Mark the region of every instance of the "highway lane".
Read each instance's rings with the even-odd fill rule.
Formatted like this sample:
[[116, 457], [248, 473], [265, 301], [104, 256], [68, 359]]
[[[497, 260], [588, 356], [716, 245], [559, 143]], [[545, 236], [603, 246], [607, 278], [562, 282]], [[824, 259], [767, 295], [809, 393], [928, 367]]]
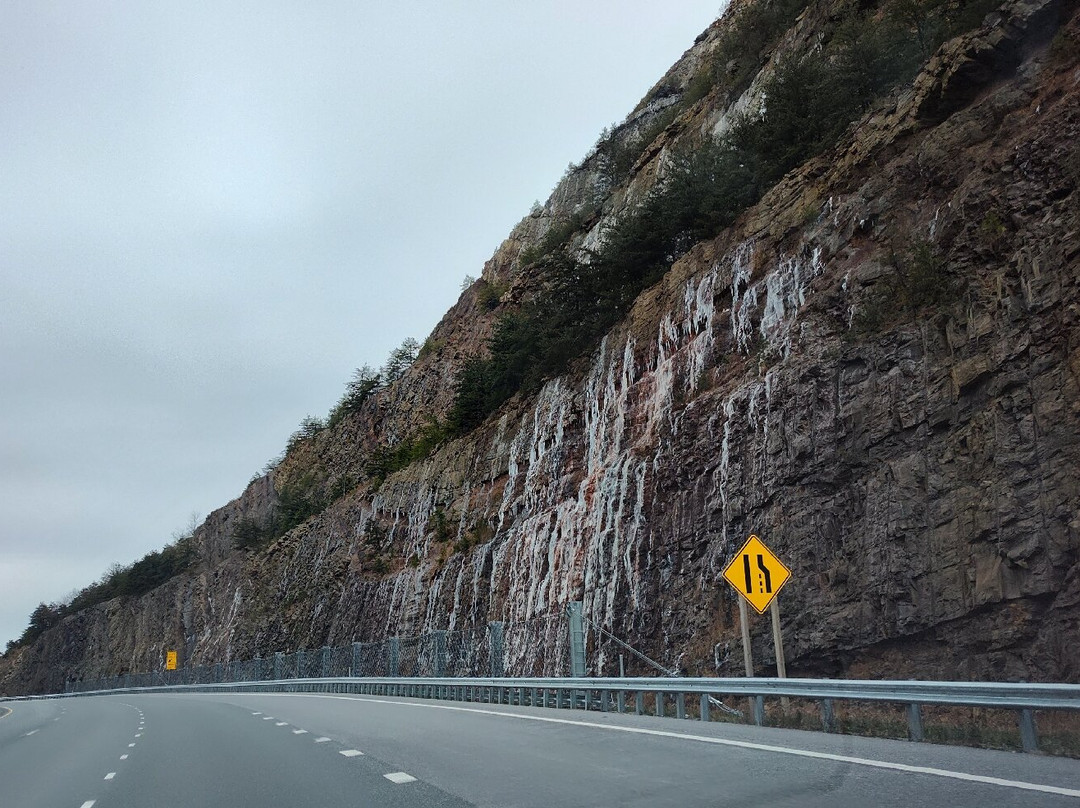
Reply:
[[328, 694], [124, 695], [3, 704], [14, 711], [0, 720], [0, 807], [134, 808], [138, 806], [651, 806], [951, 806], [1080, 806], [1080, 762], [1046, 757], [763, 728], [600, 713]]
[[[244, 707], [200, 698], [173, 699], [119, 696], [9, 703], [13, 729], [0, 728], [0, 807], [5, 808], [138, 808], [145, 806], [211, 806], [289, 808], [300, 806], [427, 806], [457, 808], [467, 804], [421, 782], [394, 783], [384, 775], [397, 773], [364, 756], [345, 757], [341, 744], [318, 744], [273, 722], [256, 721]], [[27, 728], [40, 728], [32, 736]]]

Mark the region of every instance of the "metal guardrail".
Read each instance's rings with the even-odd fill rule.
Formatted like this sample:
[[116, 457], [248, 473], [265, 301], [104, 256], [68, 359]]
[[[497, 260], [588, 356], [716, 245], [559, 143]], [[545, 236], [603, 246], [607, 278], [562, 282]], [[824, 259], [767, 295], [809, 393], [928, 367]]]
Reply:
[[938, 705], [1017, 710], [1023, 750], [1032, 752], [1038, 749], [1035, 710], [1080, 710], [1080, 684], [915, 681], [748, 678], [553, 678], [337, 677], [136, 687], [22, 698], [38, 699], [139, 692], [324, 692], [434, 699], [529, 706], [628, 712], [627, 695], [633, 695], [632, 713], [645, 714], [646, 693], [653, 696], [653, 713], [658, 716], [670, 715], [668, 704], [674, 700], [674, 717], [687, 719], [686, 694], [698, 694], [698, 718], [710, 721], [710, 704], [716, 696], [746, 697], [752, 700], [754, 723], [764, 724], [764, 698], [795, 698], [820, 701], [823, 731], [834, 730], [833, 704], [835, 700], [906, 704], [909, 737], [916, 742], [924, 740], [921, 705]]

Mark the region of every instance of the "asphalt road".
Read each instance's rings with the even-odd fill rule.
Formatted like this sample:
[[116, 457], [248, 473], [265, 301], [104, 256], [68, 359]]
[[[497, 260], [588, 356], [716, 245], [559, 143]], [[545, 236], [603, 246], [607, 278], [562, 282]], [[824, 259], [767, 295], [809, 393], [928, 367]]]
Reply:
[[124, 695], [0, 703], [0, 808], [246, 808], [368, 806], [739, 806], [829, 806], [949, 806], [1069, 806], [1080, 808], [1080, 761], [1029, 755], [743, 726], [601, 713], [359, 696], [302, 694]]

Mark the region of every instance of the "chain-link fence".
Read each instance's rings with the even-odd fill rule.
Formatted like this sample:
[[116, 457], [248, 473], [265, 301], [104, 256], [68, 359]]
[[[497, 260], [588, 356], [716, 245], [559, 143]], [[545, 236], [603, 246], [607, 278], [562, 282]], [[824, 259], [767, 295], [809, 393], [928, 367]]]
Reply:
[[435, 631], [412, 637], [392, 637], [376, 642], [354, 642], [348, 645], [274, 653], [265, 657], [186, 667], [177, 670], [128, 674], [94, 679], [68, 681], [67, 693], [162, 685], [195, 684], [334, 677], [410, 677], [563, 676], [569, 674], [567, 621], [564, 614], [557, 612], [522, 621], [500, 622], [452, 631]]

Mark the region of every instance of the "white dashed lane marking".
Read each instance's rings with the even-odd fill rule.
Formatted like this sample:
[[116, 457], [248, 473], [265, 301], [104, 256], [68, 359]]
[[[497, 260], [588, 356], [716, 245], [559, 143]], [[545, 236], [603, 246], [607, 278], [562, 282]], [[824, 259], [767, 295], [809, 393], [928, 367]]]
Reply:
[[84, 802], [80, 808], [92, 808], [95, 804], [96, 800], [91, 800]]
[[339, 754], [346, 757], [351, 757], [360, 756], [364, 754], [363, 752], [353, 749], [348, 750], [340, 750]]
[[270, 716], [267, 716], [263, 717], [263, 720], [267, 720], [270, 721], [274, 720], [274, 717]]
[[262, 715], [261, 711], [256, 711], [258, 712], [252, 712], [251, 714], [254, 716], [258, 716]]
[[124, 754], [120, 756], [120, 760], [124, 760], [128, 759], [129, 755], [128, 754]]
[[402, 784], [416, 781], [416, 778], [404, 772], [393, 772], [382, 775], [387, 779], [398, 784]]
[[40, 730], [36, 729], [31, 731], [30, 731], [25, 734], [27, 737], [32, 735], [38, 732]]
[[280, 727], [283, 726], [287, 726], [287, 722], [276, 722], [275, 725]]
[[141, 733], [136, 733], [134, 737], [137, 738], [141, 737]]
[[299, 735], [303, 734], [307, 734], [307, 731], [302, 729], [295, 729], [297, 730], [293, 730], [293, 734]]
[[104, 780], [111, 780], [115, 778], [116, 774], [116, 772], [108, 772], [104, 778]]
[[128, 747], [131, 748], [135, 747], [136, 745], [134, 742], [133, 743], [129, 743]]
[[327, 737], [320, 737], [314, 740], [315, 743], [324, 743], [330, 741], [331, 739]]

